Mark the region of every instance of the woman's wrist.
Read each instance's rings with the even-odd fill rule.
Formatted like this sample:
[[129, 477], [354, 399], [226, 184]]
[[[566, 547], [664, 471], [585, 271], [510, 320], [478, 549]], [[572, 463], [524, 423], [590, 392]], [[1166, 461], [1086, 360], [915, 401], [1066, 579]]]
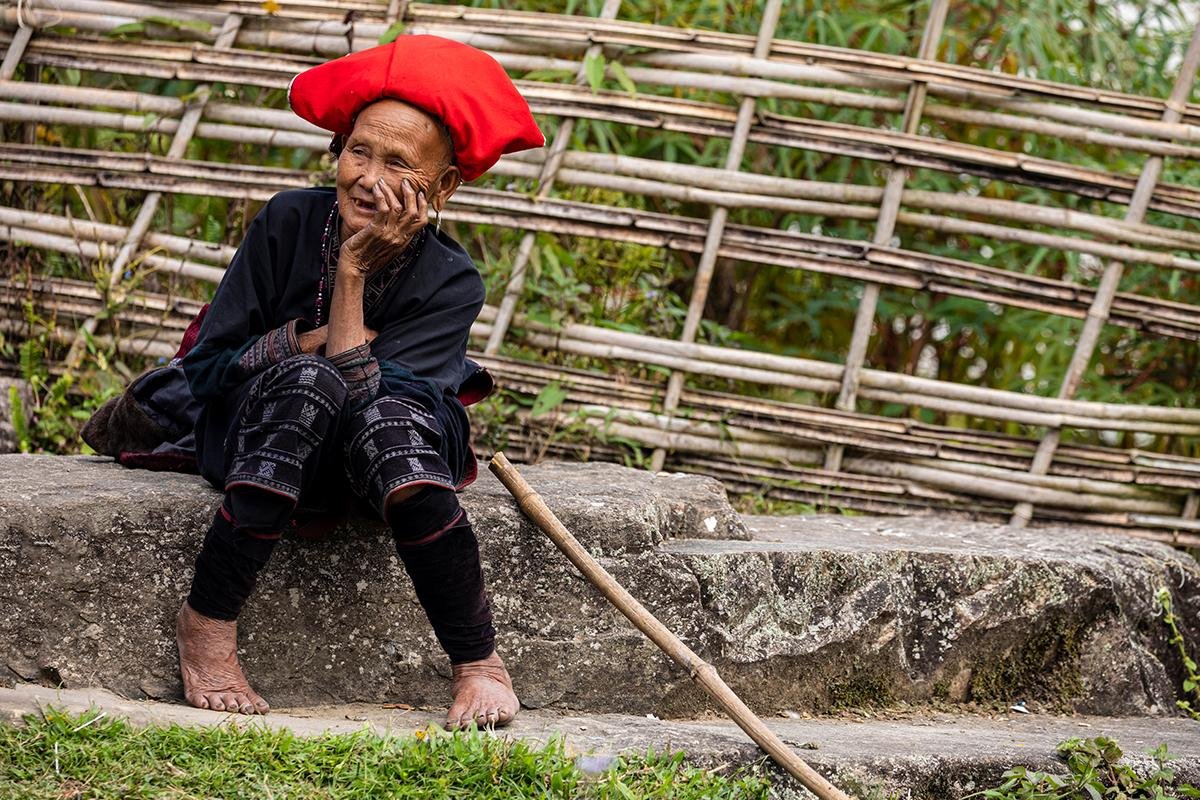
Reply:
[[335, 291], [343, 276], [349, 280], [364, 283], [368, 275], [361, 264], [358, 259], [343, 255], [338, 259], [337, 278], [335, 282]]

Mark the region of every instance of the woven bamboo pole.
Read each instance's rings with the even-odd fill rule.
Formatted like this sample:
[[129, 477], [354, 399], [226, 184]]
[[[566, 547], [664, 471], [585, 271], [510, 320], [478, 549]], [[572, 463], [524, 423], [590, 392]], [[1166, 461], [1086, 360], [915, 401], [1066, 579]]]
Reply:
[[[1109, 317], [1124, 266], [1121, 261], [1111, 259], [1106, 266], [1058, 392], [1059, 398], [1070, 399], [1074, 396], [1094, 353], [1101, 332]], [[1192, 38], [1163, 113], [1163, 122], [1176, 123], [1182, 116], [1182, 110], [1191, 92], [1200, 64], [1200, 23], [1193, 30]], [[1126, 213], [1125, 219], [1139, 224], [1143, 219], [1162, 170], [1163, 158], [1152, 155], [1144, 164], [1137, 186]], [[1030, 469], [1031, 474], [1046, 474], [1061, 437], [1061, 427], [1048, 428], [1040, 442]], [[1032, 516], [1035, 498], [1022, 499], [1014, 508], [1010, 524], [1023, 528]]]
[[[728, 216], [728, 207], [718, 205], [711, 212], [703, 250], [698, 262], [680, 340], [689, 343], [695, 339], [705, 307]], [[725, 171], [731, 173], [740, 172], [757, 102], [755, 95], [742, 96], [726, 156]], [[755, 58], [768, 58], [782, 7], [782, 0], [767, 0], [760, 23], [754, 51]], [[669, 377], [663, 403], [663, 411], [669, 416], [677, 409], [686, 374], [683, 370], [674, 370]], [[661, 470], [667, 452], [659, 447], [652, 455], [650, 467], [655, 471]]]
[[[881, 248], [864, 252], [859, 244], [828, 240], [811, 246], [829, 250], [831, 258], [818, 252], [794, 253], [793, 245], [808, 247], [816, 239], [732, 225], [725, 238], [729, 244], [743, 234], [752, 235], [753, 246], [722, 245], [721, 256], [867, 279], [895, 286], [926, 289], [1082, 318], [1093, 294], [1091, 290], [1071, 284], [985, 268], [975, 264]], [[701, 242], [679, 234], [688, 221], [624, 209], [606, 211], [596, 207], [552, 201], [533, 203], [524, 198], [464, 188], [456, 197], [456, 203], [448, 218], [598, 237], [699, 251]], [[105, 186], [209, 194], [265, 200], [279, 188], [308, 185], [306, 175], [292, 171], [179, 165], [162, 160], [152, 161], [155, 173], [145, 174], [146, 157], [83, 153], [78, 161], [90, 170], [102, 169]], [[1200, 320], [1194, 307], [1148, 298], [1117, 294], [1110, 321], [1171, 336], [1196, 338]], [[76, 170], [28, 171], [0, 165], [0, 174], [11, 179], [96, 184], [96, 179]], [[464, 205], [491, 206], [519, 211], [522, 216], [474, 215], [461, 211]], [[0, 145], [0, 155], [18, 151], [24, 160], [50, 160], [39, 150]], [[227, 188], [210, 180], [193, 180], [190, 176], [205, 174], [236, 178], [238, 188]], [[611, 219], [616, 228], [585, 222], [589, 219]], [[112, 170], [134, 169], [138, 174], [126, 178]], [[545, 218], [546, 213], [576, 220], [568, 223]], [[650, 234], [660, 221], [665, 235]], [[159, 173], [177, 174], [188, 179], [167, 178]], [[634, 222], [637, 232], [627, 227]]]
[[10, 43], [0, 64], [0, 80], [7, 81], [11, 80], [18, 66], [32, 37], [33, 28], [21, 24]]
[[[783, 411], [778, 405], [758, 403], [745, 398], [737, 398], [723, 397], [716, 408], [728, 410], [735, 409], [750, 410], [767, 415], [768, 419], [776, 419]], [[100, 302], [100, 296], [93, 287], [84, 284], [85, 296], [95, 296], [95, 302]], [[53, 282], [47, 281], [43, 283], [58, 285], [59, 289], [54, 290], [56, 295], [61, 295], [64, 290], [64, 282], [58, 281]], [[485, 312], [479, 316], [484, 320], [494, 318], [494, 308], [490, 309], [485, 308]], [[189, 317], [185, 315], [180, 321], [178, 326], [180, 331], [186, 324]], [[809, 418], [815, 413], [829, 415], [828, 411], [805, 411]], [[629, 394], [625, 391], [617, 391], [612, 397], [620, 398]], [[888, 422], [889, 426], [901, 425], [900, 429], [904, 429], [903, 421]], [[547, 375], [546, 380], [551, 380], [555, 371], [546, 371]], [[837, 424], [844, 428], [849, 419], [843, 419]], [[606, 381], [598, 379], [594, 380], [600, 385], [605, 385]], [[168, 303], [161, 301], [159, 307], [168, 307]], [[1164, 411], [1169, 409], [1151, 409], [1145, 410], [1156, 411]], [[690, 399], [690, 404], [697, 404], [696, 399]], [[1127, 476], [1122, 475], [1120, 480], [1128, 480]], [[703, 345], [692, 345], [692, 347], [703, 347]], [[676, 345], [679, 343], [667, 342], [669, 344]], [[1133, 411], [1139, 410], [1134, 406]], [[647, 398], [647, 409], [649, 403]], [[597, 332], [606, 332], [601, 330]]]
[[[1070, 480], [1062, 482], [1068, 489], [1045, 480], [1036, 482], [1011, 480], [1001, 471], [968, 473], [944, 468], [942, 464], [927, 466], [893, 457], [887, 459], [855, 458], [847, 460], [845, 467], [849, 472], [878, 477], [909, 480], [942, 489], [1012, 502], [1023, 497], [1033, 497], [1059, 508], [1130, 513], [1177, 514], [1181, 504], [1164, 499], [1123, 496], [1111, 491], [1103, 493], [1081, 493]], [[676, 450], [718, 454], [736, 458], [782, 459], [792, 461], [804, 458], [804, 451], [782, 437], [775, 441], [755, 435], [753, 431], [735, 429], [738, 435], [723, 436], [719, 425], [691, 420], [685, 421], [645, 412], [586, 406], [579, 409], [588, 422], [612, 434], [644, 444]]]
[[[21, 242], [42, 248], [76, 256], [85, 261], [105, 261], [111, 256], [111, 251], [103, 249], [100, 244], [73, 236], [63, 236], [7, 224], [0, 224], [0, 239], [15, 242]], [[167, 257], [153, 253], [146, 253], [141, 256], [138, 263], [161, 271], [215, 283], [223, 276], [224, 270], [210, 265], [198, 263], [182, 257]]]
[[[126, 337], [116, 338], [106, 334], [94, 336], [93, 340], [98, 346], [106, 348], [114, 345], [118, 350], [152, 358], [168, 358], [174, 355], [178, 345], [151, 340], [139, 340]], [[0, 318], [0, 332], [19, 335], [27, 332], [27, 326], [23, 321]], [[60, 329], [55, 329], [46, 334], [51, 338], [61, 343], [69, 344], [74, 339], [74, 334]]]
[[[1014, 158], [1006, 169], [1005, 178], [1033, 185], [1062, 188], [1062, 181], [1069, 175], [1071, 180], [1083, 182], [1071, 190], [1083, 192], [1088, 196], [1108, 196], [1118, 187], [1110, 180], [1104, 182], [1096, 171], [1076, 168], [1067, 168], [1042, 159]], [[966, 171], [989, 175], [994, 168], [986, 166], [989, 160], [995, 160], [996, 154], [979, 148], [942, 146], [935, 140], [925, 139], [920, 146], [944, 152], [946, 157], [953, 156], [956, 160], [944, 163], [936, 159], [923, 158], [920, 165], [930, 168]], [[828, 151], [864, 155], [847, 139], [829, 139], [832, 130], [824, 130], [821, 146], [822, 151]], [[1200, 196], [1188, 200], [1186, 206], [1163, 199], [1155, 201], [1154, 208], [1173, 212], [1200, 215]], [[750, 135], [753, 140], [796, 146], [793, 133], [781, 138], [781, 134], [760, 131], [756, 126]], [[717, 130], [698, 129], [695, 124], [671, 123], [667, 129], [690, 131], [710, 135], [726, 135]], [[554, 113], [580, 113], [580, 108], [564, 107], [539, 110]], [[244, 72], [236, 74], [220, 74], [218, 79], [244, 82]], [[273, 85], [284, 85], [291, 72], [297, 71], [293, 63], [289, 70], [273, 81]], [[170, 74], [180, 77], [196, 76], [185, 71], [186, 65], [173, 67]], [[885, 157], [885, 150], [873, 153], [876, 158]], [[1113, 198], [1123, 202], [1124, 194]], [[961, 160], [963, 156], [970, 156], [966, 162]], [[915, 145], [911, 143], [906, 146], [911, 150]], [[1131, 183], [1127, 191], [1134, 190]]]
[[[752, 456], [776, 456], [787, 459], [790, 463], [816, 463], [821, 460], [816, 450], [794, 449], [794, 444], [763, 451], [758, 444], [750, 443], [746, 447], [757, 450], [753, 452], [739, 452], [737, 458], [748, 458]], [[739, 446], [726, 438], [713, 437], [713, 427], [709, 427], [707, 440], [703, 438], [704, 431], [695, 432], [701, 435], [701, 439], [694, 439], [694, 445], [710, 455]], [[528, 373], [528, 366], [521, 363], [509, 361], [492, 361], [487, 364], [505, 378], [505, 383], [513, 379], [514, 369], [520, 374]], [[1128, 481], [1128, 476], [1118, 471], [1093, 470], [1083, 476], [1092, 475], [1092, 481]], [[522, 391], [536, 394], [548, 381], [563, 379], [561, 374], [548, 374], [534, 380], [533, 384], [521, 383]], [[761, 475], [774, 477], [779, 480], [786, 480], [792, 473], [791, 468], [763, 467], [760, 471]], [[603, 402], [622, 404], [623, 400], [619, 393], [608, 389], [606, 396], [601, 383], [599, 396], [609, 398]], [[653, 438], [645, 440], [647, 444], [662, 444], [662, 432], [658, 426], [651, 426], [647, 429]], [[571, 398], [583, 403], [592, 403], [589, 395], [577, 396], [575, 380], [570, 380], [568, 384], [571, 390]], [[845, 474], [822, 473], [832, 480], [865, 481]], [[902, 491], [899, 487], [887, 485], [874, 485], [873, 491], [891, 492]], [[594, 419], [606, 420], [610, 415], [605, 409], [594, 409]], [[875, 448], [881, 455], [889, 457], [893, 453], [885, 446]], [[1009, 481], [1020, 475], [1019, 471], [1007, 470]], [[715, 419], [719, 419], [721, 409], [714, 404]], [[948, 463], [945, 467], [953, 472], [958, 464]], [[1053, 488], [1062, 488], [1053, 482], [1043, 483]], [[703, 408], [703, 403], [696, 403], [693, 408]], [[770, 444], [771, 439], [760, 439]]]
[[[994, 73], [985, 70], [949, 65], [924, 65], [899, 56], [859, 52], [781, 40], [774, 44], [783, 68], [816, 64], [827, 65], [823, 77], [836, 83], [840, 75], [858, 68], [863, 74], [855, 84], [870, 88], [906, 89], [913, 72], [922, 73], [932, 91], [960, 101], [1006, 104], [1032, 114], [1079, 110], [1054, 104], [1015, 99], [1018, 93], [1114, 109], [1133, 116], [1128, 120], [1111, 113], [1117, 120], [1092, 117], [1080, 118], [1086, 127], [1110, 127], [1142, 118], [1161, 116], [1161, 100]], [[409, 11], [410, 30], [419, 30], [429, 22], [459, 25], [441, 33], [462, 36], [488, 28], [507, 13], [514, 22], [494, 28], [501, 33], [487, 38], [543, 52], [582, 53], [589, 43], [585, 35], [610, 46], [630, 46], [629, 32], [636, 32], [637, 40], [652, 48], [663, 46], [677, 54], [706, 58], [703, 68], [724, 73], [762, 74], [753, 61], [742, 55], [753, 48], [753, 38], [702, 31], [690, 32], [682, 41], [677, 30], [642, 24], [633, 28], [613, 26], [614, 36], [605, 37], [603, 28], [583, 34], [577, 31], [573, 42], [563, 41], [562, 32], [578, 25], [565, 25], [551, 15], [499, 11], [485, 16], [455, 8], [449, 16], [445, 8], [413, 6]], [[300, 52], [312, 52], [314, 32], [324, 24], [330, 44], [346, 52], [344, 12], [334, 10], [326, 23], [289, 21], [286, 9], [270, 17], [271, 30], [294, 30], [304, 35], [294, 37]], [[1160, 123], [1151, 123], [1160, 139], [1198, 139], [1200, 131], [1193, 125], [1164, 126]], [[104, 30], [134, 17], [91, 15], [95, 30]], [[386, 27], [385, 23], [358, 22], [356, 26], [364, 40], [380, 35]], [[246, 44], [264, 45], [263, 33], [251, 25], [243, 35]], [[58, 14], [69, 8], [95, 8], [97, 4], [60, 0]], [[266, 16], [258, 6], [242, 4], [245, 13]], [[1187, 119], [1196, 118], [1198, 111], [1194, 104], [1186, 107]], [[783, 74], [784, 79], [810, 79], [804, 74]], [[133, 8], [130, 4], [109, 4], [110, 9]], [[711, 50], [715, 42], [727, 52]], [[1144, 129], [1134, 128], [1131, 132], [1142, 136]], [[15, 11], [5, 15], [15, 22]], [[33, 24], [41, 24], [34, 11]], [[199, 38], [212, 38], [211, 32]]]
[[[838, 218], [875, 219], [879, 210], [865, 206], [780, 198], [769, 196], [702, 189], [691, 186], [566, 168], [558, 173], [561, 183], [619, 190], [644, 195], [735, 208], [752, 207], [827, 216]], [[987, 236], [995, 240], [1030, 244], [1177, 269], [1200, 272], [1200, 261], [1139, 248], [1056, 234], [1041, 233], [1020, 228], [972, 221], [935, 215], [898, 212], [895, 222], [929, 230]], [[501, 162], [492, 172], [529, 177], [533, 171]], [[1180, 247], [1179, 243], [1161, 239], [1159, 244], [1164, 247]], [[963, 202], [957, 211], [968, 211], [971, 204]], [[1118, 231], [1113, 238], [1123, 238], [1124, 231]], [[944, 204], [952, 205], [948, 196]]]
[[[614, 392], [614, 395], [616, 395], [616, 401], [620, 403], [620, 392]], [[954, 465], [949, 465], [949, 471], [955, 471]], [[482, 317], [490, 317], [491, 314], [482, 314]], [[606, 383], [606, 381], [597, 381], [601, 385]], [[749, 456], [751, 453], [743, 453], [744, 456]], [[552, 379], [553, 375], [551, 373], [551, 377], [546, 379]], [[1068, 485], [1073, 487], [1075, 489], [1075, 485]], [[709, 446], [709, 449], [712, 449], [712, 446]], [[768, 456], [770, 453], [768, 450]], [[1052, 481], [1051, 484], [1052, 487]]]
[[[486, 354], [494, 354], [499, 351], [523, 290], [527, 265], [536, 239], [536, 233], [528, 230], [521, 239], [489, 339], [484, 349]], [[562, 119], [547, 153], [538, 178], [538, 198], [545, 198], [551, 192], [565, 152], [574, 133], [574, 118]], [[587, 51], [575, 77], [575, 84], [582, 85], [587, 83], [586, 65], [590, 59], [602, 56], [601, 45], [591, 45]], [[617, 17], [622, 0], [605, 0], [598, 19], [609, 20]]]
[[[879, 283], [868, 282], [859, 301], [835, 407], [844, 410], [853, 410], [856, 403], [861, 371], [872, 332], [880, 290]], [[895, 167], [889, 171], [872, 240], [877, 245], [888, 245], [892, 239], [908, 172], [905, 167]], [[918, 51], [918, 58], [922, 60], [935, 60], [950, 0], [933, 0]], [[927, 85], [917, 80], [910, 86], [900, 130], [909, 135], [915, 134], [919, 127], [927, 93]], [[840, 446], [833, 446], [827, 452], [824, 466], [826, 470], [838, 471], [844, 452]]]
[[[637, 179], [621, 180], [608, 173], [586, 173], [568, 169], [563, 175], [565, 182], [637, 191], [644, 194], [733, 206], [752, 204], [766, 208], [843, 216], [864, 217], [871, 212], [865, 207], [779, 201], [768, 195], [700, 191], [685, 185], [674, 191], [665, 184]], [[1038, 244], [1113, 258], [1192, 270], [1200, 269], [1200, 262], [1165, 254], [1161, 255], [1137, 249], [1124, 249], [1097, 242], [987, 225], [978, 228], [999, 240]], [[53, 86], [30, 86], [15, 82], [0, 84], [0, 97], [46, 100], [56, 95], [111, 104], [120, 103], [136, 110], [168, 113], [182, 109], [181, 101], [132, 93]], [[0, 103], [0, 119], [37, 119], [142, 132], [150, 130], [172, 133], [178, 126], [173, 120], [155, 120], [79, 110], [30, 108]], [[315, 150], [324, 150], [327, 136], [318, 132], [309, 137], [281, 137], [275, 129], [247, 132], [236, 126], [201, 125], [198, 132], [213, 137], [258, 144], [290, 145], [300, 143]], [[253, 122], [278, 128], [286, 116], [298, 122], [289, 126], [315, 132], [316, 128], [286, 112], [210, 104], [209, 117]], [[970, 232], [971, 223], [902, 213], [897, 221], [929, 229], [956, 232]], [[954, 197], [928, 201], [931, 206], [950, 207], [956, 204], [963, 210], [995, 211], [1007, 201]], [[1092, 232], [1111, 233], [1114, 227], [1102, 218], [1067, 211], [1078, 227]], [[1009, 215], [1027, 221], [1053, 221], [1036, 206]], [[608, 161], [627, 161], [666, 167], [649, 160], [600, 157]], [[677, 172], [690, 174], [721, 171], [683, 166]], [[1179, 246], [1164, 237], [1150, 240], [1162, 246]], [[918, 194], [926, 197], [935, 193], [905, 192], [903, 199]], [[566, 164], [600, 160], [567, 158]], [[828, 187], [832, 190], [849, 188], [873, 190], [869, 187]], [[1118, 227], [1116, 238], [1125, 238], [1126, 232]], [[1133, 238], [1149, 238], [1139, 234], [1131, 234]], [[1028, 204], [1008, 203], [1014, 207]], [[817, 194], [836, 193], [821, 190]]]
[[[1119, 109], [1138, 114], [1158, 116], [1154, 99], [1000, 74], [952, 65], [921, 65], [903, 57], [874, 53], [867, 54], [788, 41], [778, 41], [775, 47], [782, 56], [814, 63], [836, 64], [839, 68], [862, 64], [869, 67], [872, 75], [893, 72], [898, 77], [890, 83], [904, 88], [912, 71], [928, 71], [931, 86], [940, 86], [939, 80], [948, 80], [947, 89], [958, 89], [957, 99], [968, 96], [962, 86], [974, 84], [984, 97], [1006, 100], [1019, 92]], [[692, 46], [718, 58], [722, 53], [711, 50], [715, 46], [730, 52], [749, 52], [753, 46], [753, 38], [706, 31], [689, 31], [682, 38], [677, 30], [638, 23], [614, 23], [599, 30], [611, 30], [611, 36], [597, 35], [594, 29], [581, 30], [580, 22], [546, 15], [498, 10], [483, 10], [415, 4], [409, 10], [412, 27], [432, 22], [458, 25], [465, 30], [475, 31], [492, 29], [516, 36], [544, 36], [546, 46], [561, 52], [581, 53], [589, 42], [586, 36], [605, 42], [615, 41], [615, 37], [636, 37], [652, 46], [665, 45], [672, 49], [687, 49]], [[336, 38], [343, 32], [335, 21], [342, 12], [331, 12], [327, 30]], [[291, 4], [271, 19], [274, 27], [287, 27], [288, 23], [277, 18], [287, 16]], [[382, 32], [382, 26], [377, 30], [362, 23], [366, 36]], [[245, 8], [262, 14], [261, 9], [249, 4]], [[719, 70], [728, 71], [728, 65], [720, 65]], [[572, 34], [570, 42], [563, 35]]]
[[[540, 347], [599, 358], [628, 361], [684, 370], [690, 364], [695, 365], [691, 372], [734, 380], [781, 386], [812, 392], [826, 392], [837, 386], [836, 382], [757, 368], [731, 365], [656, 352], [652, 349], [641, 349], [624, 344], [591, 342], [552, 334], [525, 333], [521, 341]], [[952, 399], [934, 393], [924, 394], [898, 392], [885, 389], [872, 389], [863, 391], [863, 396], [876, 401], [917, 406], [943, 412], [966, 414], [979, 418], [1009, 421], [1032, 425], [1059, 424], [1069, 427], [1185, 435], [1200, 435], [1200, 425], [1135, 419], [1092, 418], [1088, 416], [1020, 409], [1007, 406]]]
[[[63, 235], [79, 239], [91, 239], [100, 242], [121, 242], [127, 234], [127, 227], [68, 218], [46, 213], [28, 211], [0, 206], [0, 225]], [[215, 265], [225, 265], [237, 250], [233, 247], [173, 235], [149, 232], [144, 240], [147, 244], [181, 257], [192, 258]]]
[[[837, 207], [837, 203], [873, 204], [872, 215], [876, 215], [884, 190], [870, 186], [846, 185], [746, 173], [728, 175], [720, 169], [682, 164], [668, 164], [650, 159], [608, 154], [576, 152], [565, 154], [564, 165], [578, 169], [562, 172], [562, 176], [582, 174], [611, 177], [636, 176], [630, 181], [612, 180], [603, 187], [645, 193], [644, 187], [669, 184], [726, 192], [728, 204], [766, 204], [775, 199], [799, 199], [829, 201], [832, 214], [848, 213], [857, 216], [858, 206]], [[905, 190], [901, 197], [902, 206], [987, 215], [1029, 224], [1046, 225], [1106, 236], [1114, 241], [1168, 248], [1200, 248], [1200, 234], [1143, 224], [1127, 224], [1122, 220], [1072, 210], [997, 199], [927, 191]], [[538, 160], [535, 155], [518, 154], [502, 160], [501, 165]], [[515, 168], [513, 174], [529, 174]], [[778, 206], [783, 211], [792, 207]]]

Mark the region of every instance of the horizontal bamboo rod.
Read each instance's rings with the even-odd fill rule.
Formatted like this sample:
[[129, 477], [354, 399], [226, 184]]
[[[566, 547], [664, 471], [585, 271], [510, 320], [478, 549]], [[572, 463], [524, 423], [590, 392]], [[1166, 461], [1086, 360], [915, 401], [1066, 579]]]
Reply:
[[[853, 126], [813, 125], [806, 120], [775, 118], [779, 122], [755, 127], [752, 140], [813, 148], [819, 151], [886, 160], [916, 160], [916, 164], [926, 168], [989, 175], [1000, 169], [1007, 179], [1034, 185], [1057, 186], [1089, 196], [1104, 197], [1115, 202], [1126, 202], [1133, 188], [1133, 178], [1109, 175], [1105, 181], [1098, 171], [1025, 156], [1005, 156], [984, 148], [948, 143], [936, 138], [908, 136], [862, 128], [859, 134], [849, 136], [842, 130]], [[1163, 190], [1174, 199], [1156, 199], [1154, 208], [1171, 213], [1200, 216], [1200, 200], [1185, 187], [1176, 186]], [[859, 146], [873, 142], [888, 148], [901, 148], [896, 152]], [[619, 103], [629, 102], [622, 93], [609, 93]], [[697, 131], [696, 127], [684, 124], [672, 129]], [[710, 129], [709, 134], [728, 135]], [[803, 138], [803, 144], [795, 140], [795, 135]]]
[[[1048, 113], [1070, 108], [1061, 102], [1082, 103], [1131, 115], [1134, 120], [1149, 121], [1161, 115], [1163, 100], [1003, 74], [983, 69], [945, 64], [928, 64], [901, 56], [828, 47], [778, 39], [771, 44], [774, 60], [823, 65], [821, 76], [834, 82], [855, 71], [862, 74], [850, 82], [873, 88], [904, 89], [918, 73], [935, 94], [985, 103], [1006, 104], [1031, 112]], [[424, 30], [424, 26], [449, 26], [443, 34], [471, 35], [476, 31], [494, 30], [502, 35], [490, 35], [490, 40], [508, 41], [509, 35], [519, 40], [518, 45], [540, 47], [545, 51], [580, 55], [592, 41], [616, 47], [618, 42], [637, 43], [652, 50], [657, 46], [686, 56], [689, 48], [713, 60], [706, 65], [728, 75], [731, 65], [744, 62], [753, 45], [753, 37], [739, 37], [712, 31], [687, 31], [681, 39], [678, 29], [639, 23], [603, 23], [549, 14], [514, 16], [521, 13], [433, 6], [426, 8], [414, 3], [407, 11], [409, 30]], [[248, 16], [256, 14], [275, 31], [296, 31], [295, 41], [303, 52], [311, 52], [314, 45], [326, 43], [345, 53], [348, 33], [364, 46], [375, 40], [386, 27], [386, 21], [363, 18], [349, 25], [342, 20], [343, 10], [334, 11], [324, 20], [290, 20], [286, 9], [268, 18], [250, 2], [237, 9]], [[59, 9], [107, 10], [129, 14], [140, 7], [133, 4], [99, 4], [83, 2], [64, 2]], [[244, 35], [261, 44], [264, 32], [251, 22]], [[1188, 132], [1160, 129], [1158, 133], [1164, 139], [1184, 139]], [[1119, 124], [1103, 116], [1086, 120], [1092, 128]], [[214, 11], [204, 15], [203, 7], [190, 7], [212, 25], [220, 24]], [[1198, 108], [1192, 103], [1185, 108], [1190, 123], [1197, 118]], [[1055, 104], [1028, 100], [1021, 96], [1058, 100]], [[574, 40], [563, 38], [567, 30], [575, 30]], [[495, 14], [509, 14], [509, 22]], [[202, 38], [214, 38], [210, 30]]]
[[[725, 257], [874, 281], [887, 285], [946, 293], [1081, 318], [1090, 302], [1092, 290], [1075, 284], [989, 268], [968, 262], [889, 248], [865, 248], [864, 244], [731, 225], [720, 253]], [[456, 196], [452, 211], [445, 218], [602, 238], [698, 251], [703, 241], [695, 221], [627, 209], [614, 209], [550, 200], [533, 202], [521, 195], [463, 188]], [[231, 166], [173, 164], [151, 159], [156, 172], [145, 174], [146, 156], [133, 158], [80, 151], [80, 159], [70, 168], [0, 166], [0, 174], [10, 179], [95, 184], [97, 171], [103, 168], [104, 185], [265, 200], [281, 187], [308, 185], [306, 175], [284, 170], [239, 170]], [[1200, 308], [1158, 299], [1117, 294], [1111, 321], [1162, 335], [1200, 338]], [[22, 162], [48, 160], [40, 149], [0, 144], [0, 158], [17, 153]], [[490, 209], [485, 216], [462, 210], [464, 205]], [[236, 184], [222, 185], [223, 175], [237, 176]], [[182, 171], [179, 178], [156, 174]], [[191, 174], [211, 174], [211, 178], [191, 178]]]

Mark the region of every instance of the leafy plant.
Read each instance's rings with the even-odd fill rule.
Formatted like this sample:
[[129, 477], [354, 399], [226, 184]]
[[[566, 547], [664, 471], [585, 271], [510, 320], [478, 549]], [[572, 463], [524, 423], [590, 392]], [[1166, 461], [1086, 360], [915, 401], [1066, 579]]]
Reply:
[[1141, 777], [1130, 765], [1119, 763], [1124, 753], [1115, 741], [1105, 736], [1089, 739], [1071, 738], [1059, 744], [1057, 753], [1066, 760], [1067, 773], [1040, 772], [1019, 766], [1006, 771], [1002, 785], [968, 796], [997, 800], [1138, 800], [1164, 800], [1177, 797], [1200, 798], [1200, 790], [1190, 785], [1174, 786], [1175, 772], [1167, 765], [1171, 759], [1165, 744], [1149, 752], [1153, 763], [1150, 774]]
[[[1162, 587], [1155, 594], [1155, 599], [1163, 613], [1163, 621], [1169, 632], [1169, 644], [1176, 647], [1185, 671], [1185, 675], [1182, 686], [1185, 698], [1176, 701], [1176, 705], [1185, 713], [1193, 719], [1200, 721], [1200, 674], [1196, 660], [1189, 655], [1183, 635], [1179, 628], [1177, 618], [1173, 612], [1171, 595], [1168, 588]], [[1196, 701], [1196, 705], [1187, 699], [1189, 695]]]

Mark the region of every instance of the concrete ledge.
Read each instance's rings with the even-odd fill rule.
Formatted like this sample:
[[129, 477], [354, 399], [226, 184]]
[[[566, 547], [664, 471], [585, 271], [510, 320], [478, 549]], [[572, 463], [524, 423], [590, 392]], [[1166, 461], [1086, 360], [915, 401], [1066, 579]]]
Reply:
[[[904, 797], [913, 800], [955, 800], [1001, 782], [1002, 772], [1015, 765], [1064, 773], [1065, 767], [1055, 756], [1056, 745], [1067, 738], [1112, 737], [1123, 747], [1126, 763], [1143, 772], [1153, 766], [1146, 752], [1163, 743], [1178, 760], [1171, 762], [1178, 781], [1200, 785], [1200, 724], [1183, 719], [1063, 717], [1012, 714], [985, 716], [934, 714], [892, 719], [769, 719], [767, 724], [811, 765], [860, 797]], [[18, 721], [23, 715], [36, 714], [48, 706], [79, 713], [93, 708], [140, 725], [225, 726], [286, 728], [300, 735], [353, 732], [364, 728], [407, 735], [442, 717], [422, 709], [396, 710], [361, 704], [282, 709], [262, 718], [220, 714], [167, 703], [126, 700], [103, 690], [55, 690], [20, 684], [12, 689], [0, 689], [0, 720]], [[592, 755], [591, 762], [600, 765], [616, 754], [684, 750], [691, 762], [706, 766], [759, 764], [765, 757], [733, 723], [720, 719], [701, 721], [664, 721], [643, 716], [562, 714], [538, 711], [521, 713], [511, 726], [495, 734], [543, 743], [560, 734], [569, 752]], [[776, 799], [811, 797], [771, 763], [766, 762]]]
[[[1193, 652], [1200, 637], [1200, 568], [1190, 556], [1153, 543], [1079, 531], [1018, 531], [929, 519], [747, 518], [751, 531], [729, 506], [719, 482], [696, 476], [649, 473], [609, 464], [547, 463], [522, 469], [549, 505], [625, 586], [717, 669], [762, 714], [908, 703], [977, 701], [999, 707], [1020, 699], [1037, 708], [1125, 715], [1172, 713], [1182, 671], [1153, 605], [1153, 590], [1170, 585]], [[0, 677], [58, 685], [106, 687], [131, 698], [178, 698], [172, 618], [187, 589], [193, 561], [219, 497], [196, 477], [128, 470], [101, 459], [0, 455], [0, 609]], [[382, 526], [363, 521], [320, 543], [283, 542], [241, 620], [242, 661], [255, 685], [275, 706], [351, 701], [444, 704], [450, 674]], [[487, 471], [461, 496], [480, 539], [504, 654], [527, 706], [691, 717], [710, 706], [688, 679], [611, 608], [522, 516], [504, 488]]]

